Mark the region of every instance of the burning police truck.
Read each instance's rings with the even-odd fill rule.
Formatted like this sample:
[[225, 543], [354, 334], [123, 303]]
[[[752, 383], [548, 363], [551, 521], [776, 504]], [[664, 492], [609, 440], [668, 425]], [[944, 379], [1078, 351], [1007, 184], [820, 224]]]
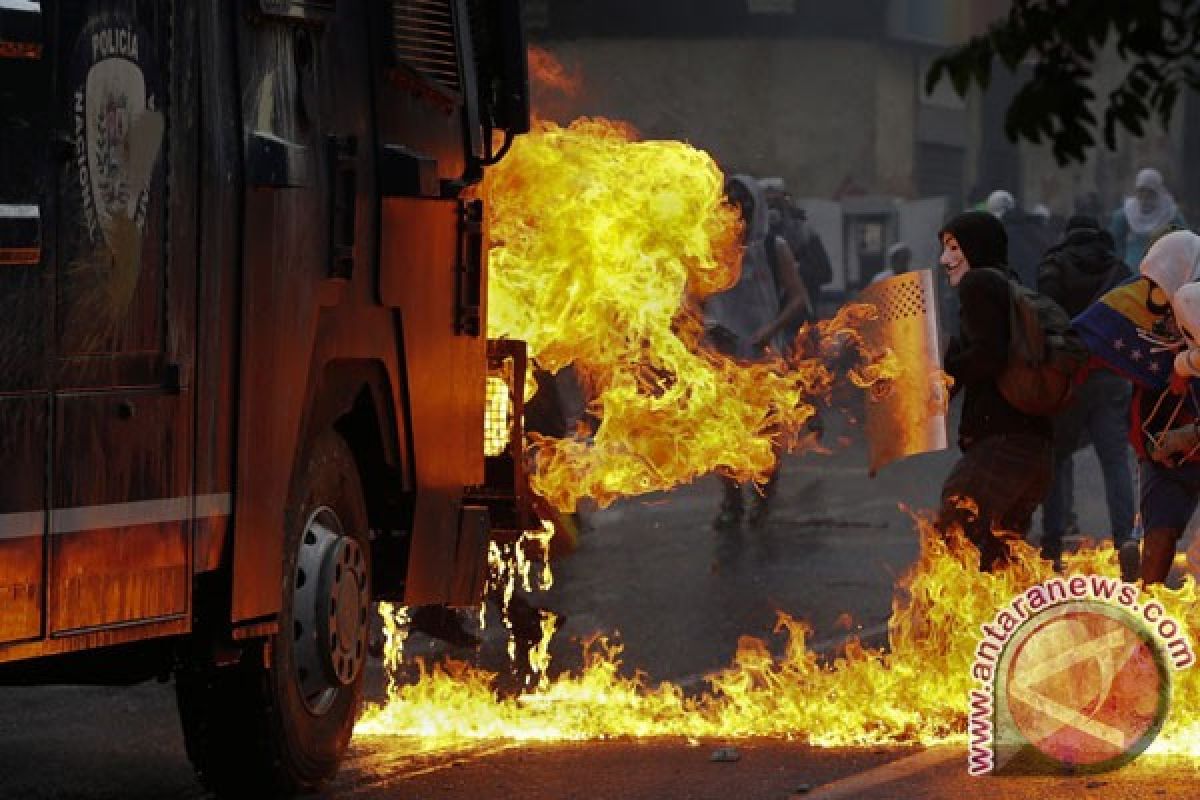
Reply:
[[[360, 700], [370, 603], [385, 598], [412, 604], [471, 604], [480, 599], [493, 530], [529, 524], [521, 491], [519, 441], [484, 452], [485, 385], [522, 386], [523, 355], [487, 343], [483, 213], [470, 188], [528, 125], [526, 63], [517, 0], [0, 0], [0, 621], [0, 683], [130, 683], [174, 674], [188, 753], [206, 785], [222, 794], [284, 794], [314, 788], [333, 774], [349, 740]], [[519, 420], [519, 408], [508, 408], [503, 425]]]

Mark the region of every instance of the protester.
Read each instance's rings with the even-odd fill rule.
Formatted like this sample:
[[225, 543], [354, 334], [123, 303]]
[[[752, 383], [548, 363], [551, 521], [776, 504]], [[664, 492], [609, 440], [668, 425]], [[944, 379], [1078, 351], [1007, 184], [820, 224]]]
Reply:
[[907, 273], [910, 268], [912, 256], [911, 248], [905, 242], [897, 242], [890, 247], [887, 252], [887, 267], [876, 274], [869, 283], [873, 284], [900, 275]]
[[[1126, 580], [1136, 580], [1138, 553], [1136, 540], [1131, 540], [1134, 518], [1133, 486], [1129, 460], [1128, 431], [1131, 388], [1126, 380], [1108, 370], [1092, 371], [1083, 384], [1077, 387], [1073, 404], [1054, 420], [1054, 481], [1043, 507], [1042, 555], [1061, 569], [1064, 533], [1071, 515], [1073, 491], [1073, 456], [1090, 438], [1102, 470], [1112, 539], [1121, 556], [1122, 573]], [[1094, 217], [1074, 216], [1068, 222], [1065, 238], [1046, 253], [1039, 270], [1038, 291], [1056, 301], [1072, 317], [1077, 316], [1109, 290], [1133, 277], [1130, 269], [1115, 256], [1113, 240]]]
[[[726, 354], [745, 359], [759, 358], [769, 349], [780, 355], [786, 350], [786, 329], [810, 308], [809, 297], [799, 276], [794, 258], [786, 241], [768, 231], [768, 210], [764, 194], [757, 181], [745, 175], [735, 175], [726, 182], [726, 192], [730, 203], [740, 210], [744, 226], [742, 269], [738, 282], [731, 288], [708, 299], [705, 305], [705, 327], [709, 341]], [[743, 489], [735, 480], [723, 476], [724, 498], [715, 525], [722, 529], [738, 525], [744, 513]], [[758, 488], [751, 511], [751, 522], [757, 524], [765, 521], [778, 475], [778, 462], [767, 482]]]
[[1053, 243], [1054, 233], [1047, 224], [1047, 219], [1035, 213], [1028, 213], [1018, 208], [1012, 195], [1004, 190], [996, 190], [990, 194], [985, 204], [987, 211], [1002, 222], [1007, 238], [1007, 265], [1015, 274], [1019, 282], [1030, 289], [1036, 287], [1038, 268], [1042, 255]]
[[1014, 209], [1016, 205], [1013, 195], [1005, 190], [999, 189], [992, 192], [988, 197], [985, 203], [986, 210], [998, 219], [1002, 220], [1006, 214]]
[[1125, 198], [1121, 207], [1113, 213], [1110, 225], [1110, 231], [1115, 241], [1118, 255], [1128, 264], [1133, 265], [1141, 262], [1155, 233], [1169, 225], [1185, 228], [1186, 224], [1171, 194], [1166, 190], [1161, 172], [1147, 167], [1136, 174], [1134, 194]]
[[964, 394], [958, 437], [962, 455], [943, 484], [939, 525], [943, 531], [958, 525], [980, 552], [980, 568], [989, 571], [1006, 561], [1005, 533], [1023, 537], [1030, 525], [1033, 511], [1044, 499], [1052, 478], [1052, 427], [1049, 418], [1026, 415], [1012, 406], [1000, 393], [996, 380], [1007, 364], [1010, 329], [1010, 279], [1014, 276], [1007, 266], [1007, 238], [1001, 222], [989, 212], [967, 211], [952, 218], [939, 233], [943, 252], [939, 260], [960, 300], [960, 334], [950, 340], [944, 361], [945, 370], [955, 381], [953, 392]]
[[[810, 307], [790, 331], [789, 341], [794, 337], [795, 329], [800, 323], [815, 321], [818, 313], [821, 287], [832, 280], [832, 266], [821, 238], [808, 222], [804, 210], [796, 205], [792, 196], [786, 189], [782, 179], [777, 177], [764, 179], [760, 182], [766, 196], [769, 209], [769, 226], [770, 232], [783, 238], [791, 250], [802, 282], [809, 297]], [[787, 304], [782, 295], [780, 301], [781, 305]]]
[[[1141, 278], [1106, 294], [1072, 323], [1093, 353], [1093, 367], [1104, 367], [1118, 372], [1134, 384], [1129, 436], [1140, 461], [1139, 517], [1145, 531], [1142, 545], [1140, 575], [1143, 583], [1162, 583], [1169, 571], [1177, 543], [1196, 507], [1200, 488], [1200, 459], [1194, 451], [1164, 452], [1163, 445], [1177, 437], [1166, 434], [1200, 421], [1200, 409], [1194, 389], [1187, 381], [1171, 378], [1177, 367], [1185, 370], [1189, 360], [1177, 358], [1186, 345], [1176, 325], [1172, 305], [1184, 285], [1200, 278], [1200, 237], [1184, 230], [1167, 234], [1152, 244], [1140, 266]], [[1180, 312], [1190, 320], [1193, 315], [1190, 310]]]
[[[787, 344], [784, 353], [789, 356], [797, 350], [799, 329], [805, 324], [815, 322], [819, 316], [818, 305], [822, 286], [832, 280], [832, 268], [827, 253], [819, 236], [807, 222], [804, 210], [796, 206], [782, 179], [777, 177], [760, 179], [760, 185], [766, 197], [769, 210], [769, 232], [784, 239], [793, 254], [800, 279], [810, 300], [805, 312], [784, 327], [784, 336]], [[808, 429], [819, 437], [823, 436], [824, 424], [820, 413], [817, 409], [808, 424]], [[779, 283], [779, 302], [781, 306], [786, 306], [787, 299]]]

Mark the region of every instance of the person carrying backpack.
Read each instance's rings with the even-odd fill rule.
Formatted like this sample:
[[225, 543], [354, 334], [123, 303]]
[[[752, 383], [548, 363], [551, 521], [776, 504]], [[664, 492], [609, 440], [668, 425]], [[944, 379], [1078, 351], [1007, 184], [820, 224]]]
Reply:
[[[729, 203], [739, 210], [744, 226], [741, 271], [737, 283], [725, 291], [707, 299], [704, 306], [705, 328], [708, 340], [717, 349], [728, 355], [747, 360], [760, 359], [769, 350], [781, 356], [789, 345], [786, 332], [810, 304], [786, 240], [769, 233], [767, 203], [758, 181], [744, 175], [734, 175], [727, 180], [726, 192]], [[732, 477], [722, 476], [723, 500], [713, 527], [725, 529], [740, 526], [744, 511], [743, 488]], [[779, 469], [777, 460], [775, 469], [764, 484], [756, 488], [749, 522], [759, 526], [766, 521]]]
[[789, 194], [787, 198], [787, 212], [790, 216], [789, 234], [786, 238], [794, 252], [800, 277], [810, 298], [810, 321], [816, 321], [818, 314], [818, 304], [823, 286], [833, 280], [832, 266], [827, 252], [819, 235], [808, 221], [804, 209], [794, 206]]
[[[770, 232], [784, 239], [794, 258], [799, 275], [809, 299], [809, 304], [804, 315], [787, 331], [792, 340], [801, 322], [812, 322], [817, 319], [818, 305], [822, 286], [833, 280], [832, 267], [826, 250], [820, 237], [808, 222], [805, 211], [796, 205], [793, 197], [786, 189], [781, 177], [761, 179], [760, 186], [765, 194], [770, 212]], [[787, 303], [781, 288], [780, 301], [781, 306]]]
[[1022, 412], [1001, 392], [1000, 381], [1008, 366], [1014, 303], [1011, 283], [1017, 278], [1007, 266], [1007, 238], [1001, 222], [988, 212], [968, 211], [951, 218], [938, 234], [943, 251], [939, 260], [960, 303], [960, 334], [950, 339], [943, 366], [955, 382], [952, 392], [964, 394], [957, 441], [963, 453], [944, 482], [938, 522], [942, 531], [958, 525], [980, 552], [980, 568], [987, 572], [1003, 564], [1007, 559], [1006, 536], [1023, 537], [1030, 527], [1033, 511], [1043, 501], [1052, 479], [1052, 425], [1050, 417]]
[[[1042, 555], [1060, 569], [1064, 535], [1073, 506], [1073, 455], [1090, 440], [1102, 469], [1112, 540], [1119, 553], [1123, 579], [1136, 581], [1138, 566], [1137, 542], [1132, 537], [1134, 518], [1133, 479], [1130, 467], [1128, 437], [1131, 384], [1109, 370], [1091, 371], [1084, 382], [1075, 389], [1075, 401], [1054, 420], [1055, 463], [1053, 484], [1043, 506]], [[1058, 303], [1074, 319], [1107, 291], [1133, 278], [1132, 271], [1116, 254], [1114, 241], [1094, 217], [1076, 216], [1069, 219], [1064, 239], [1047, 251], [1039, 267], [1038, 290]]]

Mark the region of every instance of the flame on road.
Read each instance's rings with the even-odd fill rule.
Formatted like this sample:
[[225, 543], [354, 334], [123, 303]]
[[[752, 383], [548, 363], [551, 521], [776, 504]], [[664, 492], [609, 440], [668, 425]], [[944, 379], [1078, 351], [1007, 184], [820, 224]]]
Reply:
[[[706, 677], [706, 691], [689, 695], [679, 686], [621, 672], [621, 647], [598, 635], [586, 642], [583, 670], [544, 679], [535, 690], [512, 698], [496, 694], [496, 675], [459, 662], [420, 665], [420, 680], [410, 685], [391, 684], [386, 705], [369, 708], [357, 727], [357, 734], [420, 737], [425, 748], [452, 748], [483, 739], [523, 741], [585, 740], [618, 737], [787, 737], [822, 746], [947, 743], [965, 741], [966, 698], [974, 683], [970, 670], [981, 627], [1026, 587], [1054, 577], [1050, 567], [1029, 545], [1019, 543], [1013, 563], [1002, 573], [980, 574], [977, 552], [956, 533], [945, 539], [925, 518], [915, 516], [921, 543], [919, 560], [897, 584], [889, 626], [889, 650], [868, 649], [851, 640], [839, 656], [825, 661], [807, 647], [810, 632], [805, 625], [781, 613], [776, 630], [787, 640], [781, 656], [773, 655], [766, 642], [744, 636], [729, 667]], [[1170, 717], [1152, 752], [1200, 753], [1200, 686], [1195, 669], [1176, 673]], [[1188, 578], [1182, 590], [1146, 590], [1191, 631], [1200, 623], [1194, 583]], [[1107, 546], [1066, 557], [1068, 571], [1118, 576], [1115, 552]]]

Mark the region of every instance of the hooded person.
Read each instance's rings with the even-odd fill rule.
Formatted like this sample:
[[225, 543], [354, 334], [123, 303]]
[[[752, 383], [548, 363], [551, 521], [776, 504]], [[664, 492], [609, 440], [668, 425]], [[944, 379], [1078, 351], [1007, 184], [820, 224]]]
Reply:
[[1042, 258], [1038, 273], [1037, 290], [1056, 301], [1071, 317], [1075, 317], [1107, 290], [1131, 278], [1132, 270], [1116, 255], [1114, 242], [1109, 232], [1102, 230], [1098, 220], [1093, 217], [1077, 215], [1068, 220], [1063, 238], [1047, 250]]
[[[767, 354], [768, 349], [778, 355], [783, 354], [787, 345], [786, 330], [809, 308], [809, 301], [790, 249], [783, 238], [769, 231], [769, 211], [765, 194], [758, 181], [746, 175], [734, 175], [726, 183], [726, 193], [730, 203], [740, 209], [744, 227], [741, 271], [737, 282], [727, 290], [707, 299], [704, 307], [705, 327], [709, 341], [728, 355], [744, 359], [755, 359]], [[715, 524], [719, 529], [739, 525], [744, 512], [743, 489], [735, 480], [723, 476], [724, 498]], [[765, 520], [778, 475], [778, 451], [776, 468], [755, 494], [755, 505], [751, 512], [752, 521], [758, 524]]]
[[1200, 280], [1200, 237], [1189, 231], [1172, 231], [1158, 238], [1148, 250], [1139, 265], [1139, 273], [1153, 282], [1163, 295], [1162, 302], [1170, 303], [1176, 294], [1185, 284]]
[[1176, 231], [1155, 238], [1139, 266], [1139, 279], [1111, 290], [1072, 322], [1093, 355], [1089, 369], [1104, 368], [1117, 373], [1133, 384], [1128, 438], [1139, 460], [1139, 514], [1142, 537], [1140, 576], [1144, 583], [1162, 583], [1169, 573], [1178, 540], [1188, 524], [1200, 497], [1200, 454], [1192, 445], [1200, 418], [1200, 405], [1188, 379], [1189, 358], [1183, 354], [1189, 347], [1180, 330], [1198, 332], [1194, 282], [1200, 278], [1200, 238], [1189, 231]]
[[1172, 306], [1181, 335], [1185, 343], [1185, 349], [1178, 353], [1174, 360], [1174, 373], [1181, 378], [1191, 379], [1200, 377], [1200, 283], [1187, 283], [1177, 291], [1172, 300]]
[[1192, 384], [1200, 375], [1200, 282], [1200, 238], [1189, 232], [1174, 232], [1163, 237], [1150, 247], [1141, 270], [1169, 300], [1172, 314], [1181, 340], [1179, 351], [1174, 357], [1172, 381], [1169, 390], [1156, 396], [1142, 391], [1135, 399], [1135, 429], [1132, 433], [1141, 441], [1141, 513], [1144, 530], [1141, 576], [1145, 584], [1166, 581], [1178, 544], [1200, 502], [1200, 411]]
[[960, 301], [960, 334], [950, 339], [943, 366], [954, 381], [953, 393], [964, 395], [957, 441], [963, 453], [944, 482], [939, 525], [943, 531], [959, 526], [980, 552], [980, 568], [989, 571], [1007, 560], [1006, 536], [1025, 536], [1034, 512], [1049, 488], [1052, 468], [1051, 423], [1048, 418], [1028, 415], [1013, 407], [1000, 392], [996, 380], [1007, 365], [1010, 333], [1010, 281], [1016, 278], [1007, 266], [1007, 238], [1001, 221], [986, 211], [968, 211], [951, 218], [938, 234], [943, 251], [939, 261]]
[[1139, 264], [1144, 256], [1155, 233], [1171, 225], [1184, 229], [1186, 225], [1173, 197], [1166, 189], [1161, 172], [1147, 167], [1136, 174], [1134, 194], [1126, 197], [1121, 207], [1114, 212], [1110, 224], [1110, 231], [1115, 241], [1118, 255], [1129, 265]]
[[992, 192], [988, 197], [985, 204], [986, 210], [997, 218], [1003, 220], [1006, 214], [1015, 208], [1015, 201], [1012, 194], [1005, 190], [999, 189]]
[[[745, 359], [759, 358], [767, 346], [781, 354], [787, 343], [784, 337], [785, 328], [801, 315], [808, 306], [807, 295], [799, 279], [794, 258], [786, 242], [769, 231], [770, 216], [765, 194], [758, 181], [746, 175], [734, 175], [726, 182], [726, 193], [730, 203], [741, 211], [744, 228], [741, 271], [737, 283], [725, 291], [711, 297], [705, 302], [705, 323], [711, 337], [726, 354]], [[782, 307], [780, 297], [786, 298]]]
[[[1131, 386], [1121, 376], [1107, 370], [1094, 370], [1074, 389], [1074, 402], [1054, 419], [1055, 466], [1053, 482], [1043, 507], [1042, 555], [1061, 569], [1063, 541], [1073, 510], [1073, 455], [1089, 441], [1100, 463], [1113, 543], [1121, 555], [1122, 576], [1127, 580], [1136, 580], [1137, 562], [1136, 542], [1128, 548], [1134, 521], [1133, 479], [1130, 467], [1128, 437]], [[1072, 318], [1080, 314], [1108, 290], [1133, 278], [1131, 270], [1115, 256], [1113, 240], [1094, 217], [1076, 216], [1069, 219], [1064, 239], [1046, 252], [1039, 269], [1038, 291], [1056, 301]]]

